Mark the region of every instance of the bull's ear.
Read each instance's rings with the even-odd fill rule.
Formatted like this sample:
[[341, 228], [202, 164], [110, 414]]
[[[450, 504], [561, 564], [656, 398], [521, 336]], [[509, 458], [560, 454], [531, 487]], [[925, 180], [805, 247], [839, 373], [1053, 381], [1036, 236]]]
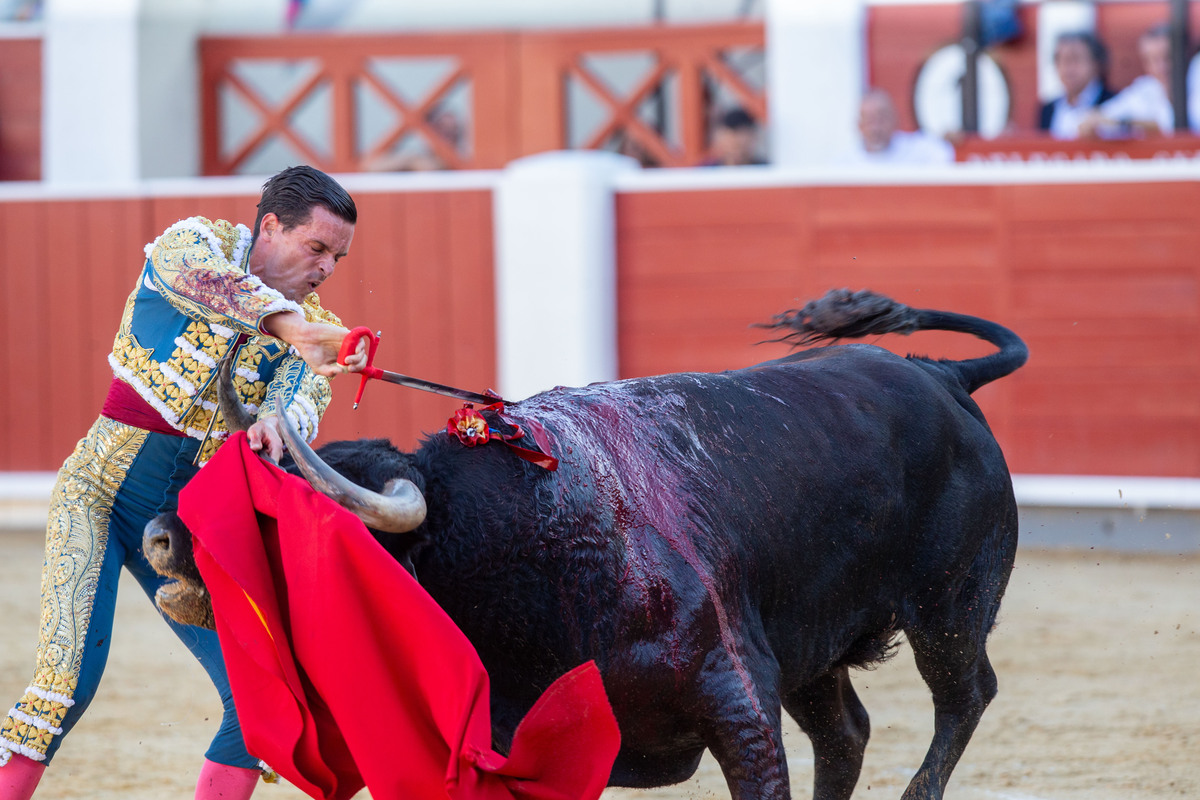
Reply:
[[168, 579], [157, 589], [154, 599], [156, 605], [163, 614], [181, 624], [215, 629], [215, 620], [210, 597], [194, 560], [191, 532], [174, 511], [158, 515], [147, 524], [143, 533], [143, 552], [148, 563], [158, 574]]

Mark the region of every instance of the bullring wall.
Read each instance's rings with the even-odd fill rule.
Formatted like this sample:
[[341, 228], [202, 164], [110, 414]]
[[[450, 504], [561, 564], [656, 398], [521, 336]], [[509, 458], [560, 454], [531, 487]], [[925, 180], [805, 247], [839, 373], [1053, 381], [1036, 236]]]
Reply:
[[[634, 172], [615, 179], [618, 368], [621, 377], [680, 370], [717, 370], [747, 365], [785, 352], [779, 345], [756, 345], [764, 333], [748, 326], [836, 286], [869, 287], [911, 304], [974, 313], [1010, 325], [1028, 341], [1033, 355], [1025, 369], [977, 393], [1016, 473], [1200, 477], [1200, 227], [1200, 171], [1177, 164], [1104, 169], [1100, 172], [951, 169], [882, 184], [859, 176], [792, 174], [769, 170]], [[0, 199], [0, 287], [8, 310], [0, 326], [0, 471], [55, 470], [100, 407], [109, 378], [105, 355], [145, 244], [176, 219], [194, 213], [252, 221], [258, 180], [210, 179], [176, 184], [141, 183], [125, 196], [50, 195], [34, 185], [8, 187]], [[492, 188], [503, 172], [347, 178], [361, 211], [352, 253], [322, 296], [347, 322], [384, 329], [379, 366], [471, 389], [498, 388]], [[340, 379], [321, 439], [376, 434], [410, 446], [421, 432], [440, 429], [457, 402], [373, 383], [360, 410], [349, 410], [356, 380]], [[986, 353], [988, 347], [948, 334], [925, 334], [905, 340], [879, 342], [896, 349], [958, 358]], [[543, 287], [543, 302], [553, 302], [553, 286]]]
[[[1030, 363], [1013, 375], [976, 393], [1016, 473], [1200, 477], [1200, 268], [1199, 183], [1191, 180], [1027, 183], [973, 183], [969, 170], [947, 184], [762, 186], [718, 191], [659, 191], [647, 184], [617, 195], [620, 368], [627, 375], [683, 370], [716, 370], [749, 364], [781, 351], [753, 346], [765, 332], [746, 327], [834, 287], [871, 288], [914, 306], [949, 309], [994, 319], [1015, 329], [1031, 347]], [[879, 343], [899, 352], [959, 358], [986, 354], [988, 346], [954, 333], [880, 339]]]
[[[33, 199], [32, 195], [0, 200], [0, 291], [8, 306], [0, 327], [0, 370], [12, 377], [0, 386], [0, 471], [56, 470], [99, 411], [112, 376], [106, 359], [127, 297], [138, 277], [143, 247], [174, 221], [195, 214], [253, 224], [260, 180], [190, 181], [152, 196]], [[321, 293], [323, 301], [350, 325], [368, 324], [384, 331], [378, 365], [456, 385], [486, 388], [495, 383], [491, 207], [487, 181], [463, 187], [376, 191], [356, 186], [354, 193], [360, 216], [351, 257], [339, 265], [338, 273]], [[344, 379], [335, 383], [335, 399], [321, 426], [321, 439], [384, 435], [410, 445], [421, 430], [442, 424], [459, 404], [454, 400], [373, 383], [358, 411], [351, 408], [356, 381]]]

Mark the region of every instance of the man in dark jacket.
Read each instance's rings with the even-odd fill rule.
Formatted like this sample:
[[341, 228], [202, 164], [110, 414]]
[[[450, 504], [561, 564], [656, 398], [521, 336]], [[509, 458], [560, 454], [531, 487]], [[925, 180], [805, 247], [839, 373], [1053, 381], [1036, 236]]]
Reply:
[[1064, 89], [1064, 95], [1041, 106], [1038, 128], [1061, 140], [1078, 138], [1080, 123], [1096, 106], [1112, 97], [1114, 93], [1106, 87], [1107, 52], [1105, 46], [1096, 36], [1087, 32], [1074, 32], [1061, 35], [1057, 40], [1054, 53], [1054, 65]]

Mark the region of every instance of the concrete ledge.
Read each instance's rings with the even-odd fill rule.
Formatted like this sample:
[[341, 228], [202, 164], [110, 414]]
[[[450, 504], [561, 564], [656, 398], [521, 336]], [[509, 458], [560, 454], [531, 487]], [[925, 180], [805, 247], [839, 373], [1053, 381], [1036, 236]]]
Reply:
[[1035, 475], [1013, 475], [1014, 493], [1019, 506], [1071, 508], [1095, 508], [1106, 509], [1125, 508], [1137, 510], [1155, 509], [1200, 510], [1200, 479], [1107, 476]]
[[7, 472], [0, 474], [0, 502], [17, 501], [39, 501], [44, 503], [49, 499], [56, 477], [56, 472]]
[[1103, 476], [1036, 475], [1013, 475], [1014, 491], [1020, 511], [1020, 546], [1058, 548], [1067, 547], [1170, 554], [1200, 554], [1200, 479]]
[[49, 500], [56, 478], [56, 472], [8, 472], [0, 474], [0, 531], [9, 530], [37, 530], [45, 527]]
[[1200, 510], [1110, 508], [1021, 506], [1019, 510], [1019, 543], [1020, 547], [1089, 549], [1193, 556], [1200, 555]]

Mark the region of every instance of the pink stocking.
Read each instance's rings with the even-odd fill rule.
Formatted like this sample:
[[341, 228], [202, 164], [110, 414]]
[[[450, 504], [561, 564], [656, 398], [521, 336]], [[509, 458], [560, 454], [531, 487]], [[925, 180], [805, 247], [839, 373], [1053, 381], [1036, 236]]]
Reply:
[[196, 788], [195, 800], [249, 800], [262, 773], [258, 768], [251, 769], [222, 765], [206, 759], [202, 767]]
[[46, 768], [45, 764], [14, 753], [6, 765], [0, 768], [0, 800], [30, 800]]

